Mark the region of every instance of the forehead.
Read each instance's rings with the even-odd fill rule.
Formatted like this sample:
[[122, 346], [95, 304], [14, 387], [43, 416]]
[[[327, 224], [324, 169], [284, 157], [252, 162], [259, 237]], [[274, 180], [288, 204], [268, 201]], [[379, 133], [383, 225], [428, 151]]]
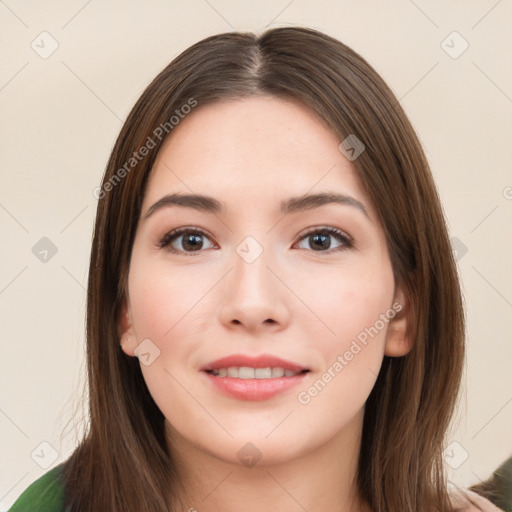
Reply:
[[170, 192], [206, 194], [224, 199], [227, 204], [238, 200], [247, 205], [252, 198], [260, 207], [265, 203], [278, 202], [285, 196], [321, 192], [342, 192], [365, 202], [371, 210], [353, 164], [338, 150], [340, 140], [312, 110], [298, 102], [267, 96], [255, 96], [238, 100], [224, 100], [198, 107], [185, 117], [173, 131], [161, 149], [153, 167], [147, 188], [143, 208]]

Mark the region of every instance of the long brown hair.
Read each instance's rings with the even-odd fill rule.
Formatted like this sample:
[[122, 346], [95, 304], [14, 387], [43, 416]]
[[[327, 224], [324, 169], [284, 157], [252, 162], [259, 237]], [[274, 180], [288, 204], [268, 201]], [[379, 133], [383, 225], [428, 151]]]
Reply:
[[137, 359], [125, 355], [119, 346], [118, 313], [125, 294], [132, 246], [146, 184], [155, 158], [166, 136], [171, 136], [177, 117], [218, 99], [234, 99], [261, 94], [297, 99], [317, 113], [341, 140], [353, 134], [367, 147], [353, 164], [378, 213], [385, 232], [396, 283], [405, 287], [411, 304], [414, 346], [409, 355], [398, 358], [385, 357], [379, 376], [366, 404], [357, 480], [360, 493], [374, 511], [451, 511], [443, 467], [443, 442], [458, 392], [464, 355], [464, 316], [457, 272], [437, 191], [419, 140], [394, 94], [372, 67], [361, 56], [341, 42], [313, 29], [289, 27], [269, 30], [261, 35], [235, 32], [211, 36], [193, 45], [171, 62], [148, 86], [127, 118], [114, 147], [98, 194], [98, 207], [90, 262], [87, 311], [87, 358], [90, 425], [82, 441], [63, 466], [67, 512], [101, 511], [124, 512], [128, 510], [159, 512], [170, 510], [169, 490], [174, 497], [180, 481], [168, 452], [164, 432], [164, 417], [149, 394]]

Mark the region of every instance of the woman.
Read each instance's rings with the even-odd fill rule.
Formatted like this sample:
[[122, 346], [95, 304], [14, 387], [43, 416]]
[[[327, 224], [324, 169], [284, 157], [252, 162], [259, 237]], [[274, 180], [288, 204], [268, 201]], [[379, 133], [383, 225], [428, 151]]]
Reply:
[[88, 277], [87, 352], [90, 404], [90, 430], [72, 455], [33, 489], [57, 503], [55, 510], [77, 511], [260, 510], [440, 511], [497, 509], [474, 493], [448, 492], [442, 458], [444, 438], [459, 388], [464, 352], [464, 318], [456, 269], [437, 192], [418, 138], [392, 92], [368, 63], [350, 48], [323, 33], [303, 28], [277, 28], [260, 35], [233, 33], [208, 37], [185, 51], [154, 79], [130, 113], [113, 150], [101, 187], [94, 192], [99, 201]]

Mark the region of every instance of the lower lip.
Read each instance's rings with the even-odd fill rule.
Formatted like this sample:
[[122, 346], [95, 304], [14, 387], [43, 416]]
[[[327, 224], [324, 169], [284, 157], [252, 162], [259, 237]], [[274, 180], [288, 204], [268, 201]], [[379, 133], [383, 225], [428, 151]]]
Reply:
[[210, 373], [202, 371], [215, 387], [224, 394], [239, 399], [246, 400], [259, 401], [268, 399], [290, 389], [303, 381], [308, 372], [303, 373], [288, 377], [264, 379], [244, 379], [228, 377], [217, 377]]

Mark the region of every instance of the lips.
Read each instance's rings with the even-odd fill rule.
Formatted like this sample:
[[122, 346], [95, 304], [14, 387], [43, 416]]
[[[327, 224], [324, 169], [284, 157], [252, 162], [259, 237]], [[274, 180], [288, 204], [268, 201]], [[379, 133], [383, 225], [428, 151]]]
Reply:
[[210, 362], [199, 369], [206, 377], [213, 389], [233, 398], [245, 400], [265, 400], [292, 388], [302, 382], [310, 370], [299, 364], [269, 355], [261, 355], [257, 357], [242, 355], [233, 355]]

